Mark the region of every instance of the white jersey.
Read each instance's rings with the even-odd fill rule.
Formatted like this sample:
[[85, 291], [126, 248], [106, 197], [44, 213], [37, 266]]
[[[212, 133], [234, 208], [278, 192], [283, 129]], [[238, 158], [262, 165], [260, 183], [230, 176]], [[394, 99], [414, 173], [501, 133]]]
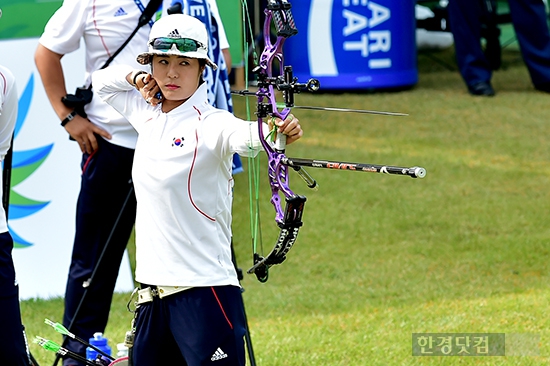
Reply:
[[95, 72], [93, 76], [94, 85], [99, 96], [126, 117], [139, 133], [132, 172], [137, 201], [136, 234], [136, 280], [150, 285], [183, 286], [196, 286], [240, 285], [231, 258], [231, 214], [233, 183], [232, 172], [232, 154], [237, 153], [242, 155], [257, 154], [261, 149], [256, 123], [240, 120], [227, 111], [217, 109], [208, 104], [206, 84], [202, 84], [190, 99], [168, 113], [163, 113], [160, 106], [151, 106], [145, 103], [141, 95], [125, 78], [133, 69], [118, 66]]
[[[46, 48], [56, 53], [64, 55], [77, 50], [80, 46], [81, 39], [83, 39], [86, 47], [86, 60], [84, 86], [89, 86], [91, 73], [102, 67], [107, 60], [127, 39], [138, 24], [138, 20], [142, 12], [138, 5], [147, 6], [150, 0], [118, 0], [114, 1], [100, 0], [64, 0], [63, 4], [49, 20], [39, 41]], [[134, 149], [137, 137], [135, 131], [124, 118], [99, 98], [94, 92], [94, 96], [89, 104], [84, 107], [90, 121], [107, 131], [112, 137], [108, 142], [128, 148]], [[139, 53], [147, 51], [148, 38], [151, 27], [146, 25], [139, 29], [130, 42], [113, 60], [112, 65], [122, 64], [140, 68], [144, 67], [136, 62], [136, 57]], [[164, 10], [171, 4], [171, 0], [165, 0], [162, 5]], [[227, 40], [224, 33], [220, 41], [222, 45], [227, 45]], [[220, 23], [217, 7], [213, 13]], [[210, 6], [216, 3], [209, 0]], [[69, 90], [69, 94], [75, 91]]]
[[[3, 161], [10, 147], [17, 116], [18, 101], [18, 97], [15, 83], [15, 79], [12, 73], [6, 68], [0, 65], [0, 161]], [[8, 232], [7, 219], [3, 205], [0, 205], [0, 233]], [[0, 184], [0, 197], [3, 197], [3, 184]], [[3, 182], [2, 177], [3, 169], [0, 169], [0, 182]]]

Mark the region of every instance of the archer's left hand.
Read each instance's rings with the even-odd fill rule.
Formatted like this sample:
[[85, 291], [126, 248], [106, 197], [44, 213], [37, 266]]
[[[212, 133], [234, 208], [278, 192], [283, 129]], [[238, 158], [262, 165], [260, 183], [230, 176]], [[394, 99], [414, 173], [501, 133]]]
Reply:
[[290, 144], [297, 140], [301, 138], [303, 134], [303, 131], [299, 123], [299, 120], [293, 115], [290, 113], [284, 121], [276, 117], [272, 122], [277, 126], [277, 133], [284, 133], [287, 137], [287, 144]]

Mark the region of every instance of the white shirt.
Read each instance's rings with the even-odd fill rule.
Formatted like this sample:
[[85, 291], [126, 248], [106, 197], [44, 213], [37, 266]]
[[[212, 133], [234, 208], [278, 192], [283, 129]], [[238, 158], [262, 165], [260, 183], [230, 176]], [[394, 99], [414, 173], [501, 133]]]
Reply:
[[[0, 162], [3, 161], [10, 147], [17, 116], [18, 101], [18, 97], [15, 83], [15, 79], [12, 73], [6, 68], [0, 65]], [[3, 205], [0, 204], [0, 233], [8, 232], [7, 219]], [[3, 169], [0, 169], [0, 197], [3, 197], [3, 186], [2, 181]]]
[[[141, 15], [141, 11], [134, 0], [88, 0], [64, 0], [63, 4], [49, 20], [39, 41], [46, 48], [56, 53], [64, 55], [72, 52], [78, 49], [82, 38], [86, 47], [86, 60], [84, 85], [88, 86], [90, 82], [90, 76], [92, 72], [102, 67], [107, 60], [126, 40], [135, 28]], [[134, 149], [137, 137], [135, 131], [122, 116], [101, 100], [96, 94], [94, 89], [94, 96], [91, 102], [84, 107], [90, 121], [107, 131], [113, 137], [109, 140], [112, 144]], [[148, 38], [151, 26], [147, 25], [140, 28], [129, 43], [113, 60], [112, 65], [122, 64], [142, 69], [145, 67], [137, 63], [136, 57], [139, 53], [147, 51]], [[222, 36], [223, 27], [220, 27], [221, 45], [227, 45], [227, 41], [224, 31]], [[216, 7], [212, 10], [213, 15], [218, 17], [218, 24], [222, 24]], [[167, 8], [172, 0], [165, 0], [163, 4], [163, 9]], [[141, 0], [145, 8], [150, 0]], [[209, 0], [210, 6], [216, 3]], [[71, 89], [68, 93], [75, 93]]]
[[137, 201], [136, 234], [136, 281], [152, 285], [181, 286], [198, 286], [239, 285], [231, 257], [231, 214], [233, 183], [232, 173], [232, 154], [237, 153], [242, 155], [257, 154], [261, 148], [257, 123], [240, 120], [228, 112], [214, 108], [208, 104], [206, 87], [203, 83], [190, 99], [168, 113], [163, 113], [160, 105], [154, 107], [146, 104], [139, 92], [124, 79], [133, 70], [128, 67], [117, 66], [95, 72], [93, 76], [93, 82], [99, 96], [126, 117], [139, 133], [132, 172]]

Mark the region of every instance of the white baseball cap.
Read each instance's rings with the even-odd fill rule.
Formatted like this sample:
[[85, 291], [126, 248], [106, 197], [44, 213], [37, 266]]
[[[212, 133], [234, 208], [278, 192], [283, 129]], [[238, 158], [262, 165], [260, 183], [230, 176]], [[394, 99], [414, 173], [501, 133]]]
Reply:
[[137, 57], [137, 62], [144, 65], [151, 63], [152, 55], [174, 55], [200, 59], [205, 59], [207, 64], [214, 69], [217, 69], [217, 65], [210, 60], [208, 56], [208, 33], [203, 23], [198, 19], [188, 15], [182, 14], [171, 14], [163, 17], [154, 23], [149, 36], [148, 47], [148, 52], [141, 53]]

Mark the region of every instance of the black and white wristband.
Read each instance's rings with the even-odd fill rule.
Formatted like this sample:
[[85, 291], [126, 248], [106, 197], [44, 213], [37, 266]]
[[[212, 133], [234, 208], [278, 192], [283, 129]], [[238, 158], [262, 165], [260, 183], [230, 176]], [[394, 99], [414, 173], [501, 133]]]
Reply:
[[69, 122], [72, 121], [77, 114], [78, 113], [74, 110], [66, 116], [66, 118], [61, 121], [61, 126], [65, 127], [64, 126]]

